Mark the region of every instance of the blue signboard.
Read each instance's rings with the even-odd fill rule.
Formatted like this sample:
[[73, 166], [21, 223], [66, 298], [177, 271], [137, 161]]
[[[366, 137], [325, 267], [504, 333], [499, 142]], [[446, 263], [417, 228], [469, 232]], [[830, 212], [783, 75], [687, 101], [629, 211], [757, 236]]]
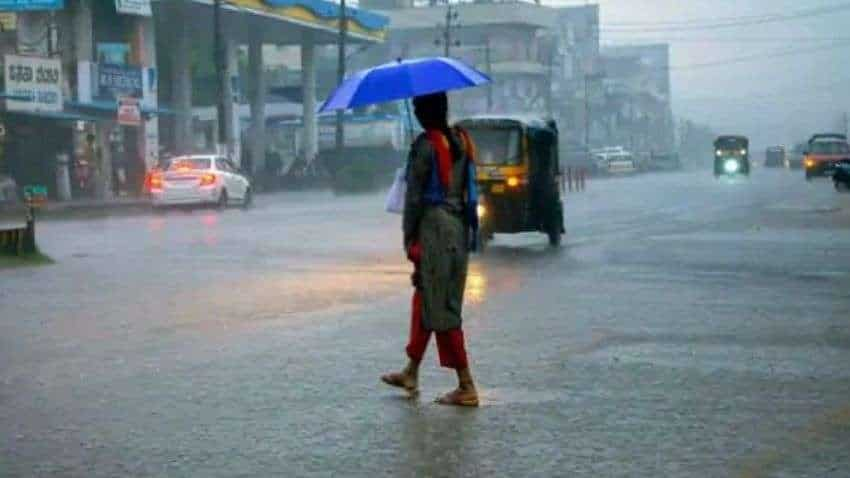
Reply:
[[54, 10], [63, 9], [65, 6], [65, 0], [0, 0], [0, 11], [27, 11], [50, 10]]
[[109, 64], [99, 64], [97, 75], [97, 98], [103, 100], [116, 100], [122, 97], [143, 98], [143, 84], [142, 69], [136, 66]]

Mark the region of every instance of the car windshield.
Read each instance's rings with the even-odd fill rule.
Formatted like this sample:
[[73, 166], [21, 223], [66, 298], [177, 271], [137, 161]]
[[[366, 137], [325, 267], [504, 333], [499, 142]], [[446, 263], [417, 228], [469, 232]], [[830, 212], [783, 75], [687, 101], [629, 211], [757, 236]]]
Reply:
[[810, 152], [814, 154], [845, 154], [850, 153], [850, 148], [847, 143], [840, 141], [817, 141], [811, 144]]
[[472, 137], [477, 149], [478, 155], [478, 164], [504, 166], [520, 164], [520, 146], [521, 130], [518, 128], [474, 128], [469, 128], [469, 132]]
[[747, 146], [747, 142], [740, 138], [719, 138], [715, 144], [718, 149], [724, 150], [745, 149]]
[[211, 160], [206, 158], [175, 158], [171, 163], [168, 169], [171, 171], [186, 170], [198, 170], [209, 169], [211, 166]]

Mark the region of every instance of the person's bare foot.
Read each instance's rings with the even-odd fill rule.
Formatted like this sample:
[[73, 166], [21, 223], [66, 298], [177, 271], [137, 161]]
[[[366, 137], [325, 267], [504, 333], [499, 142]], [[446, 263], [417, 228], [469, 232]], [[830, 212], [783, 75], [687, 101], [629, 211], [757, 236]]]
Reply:
[[411, 374], [404, 372], [397, 373], [390, 373], [381, 376], [381, 380], [386, 384], [391, 386], [405, 389], [409, 393], [414, 393], [417, 391], [418, 385], [417, 377]]
[[473, 407], [478, 407], [479, 403], [477, 391], [474, 386], [470, 384], [471, 385], [463, 385], [452, 391], [436, 399], [436, 402], [443, 405], [447, 405]]

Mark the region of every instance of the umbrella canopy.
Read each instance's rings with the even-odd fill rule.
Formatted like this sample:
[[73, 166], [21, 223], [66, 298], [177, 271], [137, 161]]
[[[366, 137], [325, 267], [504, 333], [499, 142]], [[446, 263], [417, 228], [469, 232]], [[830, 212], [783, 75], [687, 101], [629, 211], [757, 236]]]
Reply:
[[353, 108], [373, 104], [409, 98], [434, 93], [479, 86], [490, 82], [490, 78], [477, 70], [457, 60], [441, 57], [394, 61], [358, 72], [343, 81], [318, 110], [322, 112]]

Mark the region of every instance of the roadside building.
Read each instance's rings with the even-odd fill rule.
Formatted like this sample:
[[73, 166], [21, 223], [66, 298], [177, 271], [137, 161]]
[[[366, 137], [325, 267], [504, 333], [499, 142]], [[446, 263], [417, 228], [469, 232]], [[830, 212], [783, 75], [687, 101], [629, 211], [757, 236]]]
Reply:
[[[213, 61], [213, 1], [201, 0], [0, 0], [0, 55], [4, 64], [0, 93], [1, 167], [20, 184], [46, 184], [52, 197], [62, 200], [83, 197], [108, 199], [116, 195], [139, 195], [148, 169], [157, 164], [161, 148], [172, 153], [211, 151], [217, 144], [212, 134], [204, 144], [194, 141], [194, 130], [212, 132], [218, 115], [194, 128], [193, 107], [200, 107], [204, 115], [216, 101], [217, 84], [211, 80], [216, 70]], [[319, 46], [337, 41], [339, 6], [326, 0], [227, 0], [223, 9], [223, 38], [228, 76], [225, 95], [226, 151], [239, 164], [244, 149], [251, 152], [246, 167], [261, 170], [266, 154], [265, 106], [268, 90], [263, 59], [263, 45], [287, 45], [299, 48], [300, 107], [304, 122], [302, 143], [306, 163], [315, 158], [318, 135], [315, 53]], [[386, 32], [387, 18], [351, 7], [346, 13], [350, 44], [381, 42]], [[242, 124], [247, 123], [249, 148], [241, 148]], [[247, 78], [240, 82], [240, 68]]]
[[0, 12], [16, 17], [16, 35], [14, 43], [4, 43], [4, 103], [1, 113], [9, 134], [4, 148], [8, 169], [19, 184], [45, 184], [54, 198], [64, 200], [74, 197], [109, 198], [116, 194], [137, 194], [148, 165], [155, 160], [158, 148], [156, 57], [152, 55], [154, 34], [149, 3], [142, 1], [45, 0], [0, 2]]
[[443, 55], [448, 49], [450, 56], [461, 59], [487, 73], [495, 80], [491, 86], [467, 91], [453, 96], [452, 107], [455, 116], [485, 113], [525, 113], [544, 114], [551, 109], [550, 81], [556, 61], [544, 47], [546, 34], [554, 22], [557, 9], [526, 2], [478, 3], [462, 3], [436, 6], [412, 7], [410, 1], [362, 0], [361, 5], [370, 8], [383, 8], [380, 13], [390, 18], [390, 33], [387, 43], [356, 56], [353, 61], [360, 67], [400, 58]]
[[609, 46], [603, 49], [604, 89], [604, 103], [601, 113], [605, 131], [605, 140], [608, 146], [619, 145], [638, 153], [669, 152], [674, 149], [675, 127], [672, 114], [669, 67], [669, 46], [665, 44]]

